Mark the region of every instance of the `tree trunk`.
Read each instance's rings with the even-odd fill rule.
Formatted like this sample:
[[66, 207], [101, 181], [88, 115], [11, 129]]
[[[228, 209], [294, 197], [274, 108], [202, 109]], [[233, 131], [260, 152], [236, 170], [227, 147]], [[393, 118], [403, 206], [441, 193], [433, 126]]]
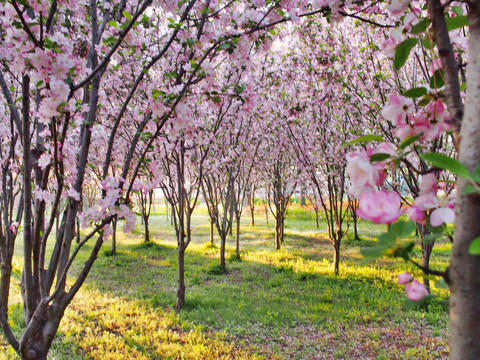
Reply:
[[358, 233], [358, 229], [357, 224], [358, 224], [356, 215], [353, 219], [354, 229], [354, 240], [361, 240]]
[[340, 252], [340, 241], [336, 240], [334, 244], [334, 264], [333, 266], [334, 274], [337, 275], [339, 274]]
[[175, 308], [178, 312], [182, 309], [185, 303], [185, 282], [184, 278], [185, 270], [184, 263], [185, 251], [181, 245], [177, 249], [178, 271], [177, 289], [176, 296], [176, 304]]
[[116, 216], [113, 220], [113, 224], [112, 225], [113, 229], [112, 236], [112, 255], [116, 255], [116, 235], [117, 223], [117, 219]]
[[305, 206], [306, 204], [306, 192], [304, 188], [301, 192], [300, 199], [300, 206]]
[[281, 247], [280, 242], [280, 229], [279, 220], [276, 220], [275, 225], [275, 250], [279, 251]]
[[268, 210], [267, 206], [265, 206], [265, 209], [266, 221], [267, 226], [269, 224], [268, 219]]
[[146, 243], [150, 241], [149, 228], [149, 217], [147, 215], [143, 215], [143, 219], [145, 231], [145, 235], [144, 242]]
[[[476, 194], [463, 194], [462, 191], [468, 182], [463, 179], [459, 178], [457, 196], [455, 234], [449, 272], [450, 288], [451, 292], [450, 301], [450, 359], [454, 360], [471, 359], [479, 359], [480, 353], [480, 256], [469, 254], [469, 247], [473, 240], [480, 236], [480, 196]], [[465, 112], [460, 132], [459, 151], [459, 161], [471, 172], [480, 166], [480, 85], [480, 63], [478, 58], [480, 53], [480, 8], [478, 2], [471, 2], [469, 12], [469, 54], [468, 81], [471, 85], [467, 89]]]
[[255, 224], [254, 212], [255, 210], [255, 186], [252, 186], [252, 190], [250, 195], [249, 196], [249, 204], [251, 215], [251, 225], [254, 226]]
[[316, 226], [318, 230], [319, 227], [319, 215], [317, 210], [315, 210], [316, 222]]
[[76, 219], [76, 240], [77, 244], [80, 243], [80, 222], [78, 216]]
[[239, 244], [240, 234], [240, 222], [241, 218], [239, 214], [237, 214], [236, 217], [236, 240], [235, 238], [236, 246], [236, 254], [237, 258], [240, 258], [240, 252], [239, 248], [240, 248]]
[[[422, 264], [425, 268], [429, 268], [431, 254], [435, 243], [435, 241], [432, 241], [428, 243], [424, 243], [423, 241], [421, 242], [422, 258]], [[427, 235], [431, 233], [429, 231], [427, 226], [421, 225], [417, 225], [417, 229], [422, 240]], [[424, 284], [428, 291], [430, 292], [430, 282], [428, 278], [424, 276]]]
[[220, 265], [224, 274], [226, 271], [226, 263], [225, 256], [226, 240], [227, 234], [225, 233], [226, 234], [221, 234], [221, 238], [220, 255]]
[[282, 214], [280, 217], [280, 241], [283, 245], [284, 237], [284, 217]]
[[214, 221], [212, 220], [210, 220], [210, 241], [211, 245], [214, 245]]

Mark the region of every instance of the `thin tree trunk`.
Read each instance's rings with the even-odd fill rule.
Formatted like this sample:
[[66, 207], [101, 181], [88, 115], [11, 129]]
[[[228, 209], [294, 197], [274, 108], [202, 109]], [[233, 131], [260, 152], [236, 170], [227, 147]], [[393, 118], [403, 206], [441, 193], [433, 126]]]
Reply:
[[254, 226], [255, 224], [255, 217], [254, 213], [255, 209], [255, 186], [252, 186], [252, 189], [250, 194], [249, 195], [249, 204], [251, 216], [251, 225]]
[[279, 251], [281, 247], [280, 242], [280, 229], [279, 220], [276, 220], [275, 225], [275, 250]]
[[236, 240], [235, 238], [236, 246], [236, 254], [237, 258], [240, 258], [240, 247], [239, 243], [240, 235], [240, 221], [241, 219], [239, 214], [237, 214], [236, 217]]
[[214, 245], [214, 221], [212, 220], [210, 220], [210, 241], [211, 245]]
[[354, 230], [354, 240], [361, 240], [358, 233], [358, 225], [357, 227], [358, 221], [356, 220], [358, 220], [356, 216], [353, 218]]
[[145, 234], [144, 242], [146, 243], [150, 241], [149, 226], [149, 217], [147, 215], [143, 215], [145, 216], [142, 216], [144, 224]]
[[[425, 268], [429, 268], [431, 255], [434, 245], [434, 241], [428, 242], [430, 243], [424, 243], [423, 241], [421, 242], [422, 258], [422, 264]], [[417, 225], [417, 229], [422, 240], [426, 235], [430, 233], [427, 226], [421, 225]], [[428, 291], [430, 292], [430, 282], [428, 278], [424, 276], [424, 284]]]
[[77, 216], [76, 223], [76, 240], [77, 244], [80, 243], [80, 222], [78, 217]]
[[280, 241], [283, 245], [284, 237], [284, 217], [282, 214], [280, 217]]
[[333, 265], [334, 274], [337, 275], [339, 274], [340, 253], [340, 242], [339, 240], [335, 240], [334, 247], [334, 267]]
[[176, 304], [175, 308], [178, 312], [182, 309], [185, 303], [185, 278], [184, 280], [185, 270], [184, 263], [185, 251], [181, 245], [177, 249], [178, 272], [177, 288], [176, 295]]
[[300, 206], [305, 206], [306, 204], [306, 193], [304, 188], [301, 192], [300, 199]]
[[112, 238], [112, 255], [116, 255], [117, 251], [116, 250], [116, 236], [117, 224], [117, 220], [116, 216], [113, 220], [112, 229], [113, 227]]
[[226, 234], [222, 234], [221, 238], [220, 255], [220, 265], [222, 269], [223, 272], [226, 272], [226, 265], [225, 254], [226, 242], [226, 238], [227, 234], [225, 233]]
[[267, 226], [269, 224], [268, 215], [268, 209], [266, 205], [265, 209], [266, 221]]

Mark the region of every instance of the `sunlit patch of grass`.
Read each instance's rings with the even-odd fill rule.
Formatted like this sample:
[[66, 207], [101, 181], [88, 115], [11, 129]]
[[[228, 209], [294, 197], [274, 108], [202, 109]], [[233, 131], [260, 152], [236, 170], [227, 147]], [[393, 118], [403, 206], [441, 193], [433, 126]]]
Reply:
[[63, 341], [73, 343], [87, 356], [97, 359], [163, 359], [167, 358], [198, 359], [250, 359], [261, 358], [251, 351], [235, 349], [235, 344], [223, 340], [216, 337], [203, 334], [200, 328], [181, 321], [179, 317], [173, 313], [151, 308], [148, 303], [116, 297], [101, 293], [95, 290], [85, 290], [78, 296], [66, 314], [60, 330], [64, 335]]

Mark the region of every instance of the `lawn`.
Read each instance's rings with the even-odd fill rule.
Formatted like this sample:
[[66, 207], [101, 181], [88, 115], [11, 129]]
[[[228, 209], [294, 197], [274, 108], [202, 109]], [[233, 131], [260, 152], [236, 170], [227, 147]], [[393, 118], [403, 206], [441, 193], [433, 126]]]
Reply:
[[[332, 275], [333, 248], [326, 238], [326, 224], [323, 220], [316, 229], [315, 216], [300, 208], [292, 209], [286, 221], [286, 238], [281, 251], [274, 252], [274, 225], [271, 215], [267, 226], [264, 213], [257, 215], [255, 226], [251, 226], [248, 213], [242, 218], [241, 235], [242, 262], [230, 257], [227, 274], [217, 274], [218, 248], [209, 244], [209, 224], [205, 209], [200, 208], [193, 217], [193, 239], [186, 253], [186, 306], [179, 314], [174, 311], [176, 279], [176, 245], [173, 228], [166, 216], [165, 209], [157, 205], [150, 226], [153, 241], [143, 244], [143, 230], [139, 217], [136, 230], [132, 235], [119, 232], [118, 254], [111, 257], [111, 244], [107, 241], [85, 284], [66, 312], [50, 354], [51, 359], [444, 359], [448, 357], [448, 310], [445, 304], [446, 290], [433, 287], [434, 294], [439, 295], [420, 307], [408, 311], [404, 307], [406, 296], [402, 287], [396, 283], [396, 276], [406, 270], [418, 272], [403, 262], [384, 259], [365, 264], [360, 254], [360, 248], [373, 245], [384, 228], [367, 223], [360, 223], [361, 241], [346, 239], [342, 244], [340, 276]], [[23, 316], [19, 293], [20, 271], [17, 270], [10, 307], [11, 321], [16, 331], [21, 330]], [[436, 244], [432, 258], [433, 267], [441, 268], [447, 265], [451, 247], [447, 242]], [[0, 339], [4, 349], [0, 359], [15, 359], [14, 352]], [[74, 270], [78, 272], [87, 255], [84, 250]], [[234, 237], [228, 240], [228, 255], [234, 252]], [[16, 268], [20, 270], [21, 254], [19, 249], [16, 259]]]

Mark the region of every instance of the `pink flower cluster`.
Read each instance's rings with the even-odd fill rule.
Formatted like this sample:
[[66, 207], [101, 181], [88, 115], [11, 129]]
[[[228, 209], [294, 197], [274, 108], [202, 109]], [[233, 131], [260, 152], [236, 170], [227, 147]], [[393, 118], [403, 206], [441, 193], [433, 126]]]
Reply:
[[413, 279], [411, 275], [407, 272], [398, 275], [398, 283], [405, 286], [405, 291], [407, 292], [407, 296], [410, 300], [415, 301], [419, 301], [429, 294], [425, 286], [419, 282]]
[[352, 181], [352, 185], [350, 191], [355, 197], [359, 199], [359, 208], [356, 214], [363, 219], [372, 221], [377, 224], [390, 224], [396, 221], [404, 212], [401, 208], [401, 200], [398, 194], [385, 191], [379, 191], [375, 188], [382, 185], [385, 179], [386, 174], [383, 169], [386, 164], [382, 163], [372, 164], [369, 157], [374, 153], [370, 148], [367, 152], [363, 151], [352, 152], [347, 155], [347, 165], [346, 170]]
[[420, 111], [414, 114], [414, 105], [412, 100], [397, 94], [391, 94], [389, 97], [389, 104], [382, 110], [382, 115], [385, 119], [389, 120], [397, 127], [396, 134], [402, 141], [409, 137], [421, 134], [420, 140], [427, 140], [436, 138], [443, 132], [447, 131], [451, 126], [445, 121], [449, 119], [446, 107], [443, 101], [439, 99], [431, 102]]
[[419, 194], [415, 199], [411, 207], [407, 211], [411, 219], [416, 222], [424, 225], [426, 224], [427, 212], [430, 211], [430, 224], [433, 226], [440, 226], [444, 223], [453, 223], [455, 219], [454, 206], [453, 201], [448, 201], [442, 206], [437, 194], [437, 180], [435, 175], [433, 173], [422, 176], [420, 183], [420, 190]]
[[347, 165], [346, 170], [349, 175], [352, 182], [351, 192], [354, 196], [359, 197], [364, 193], [374, 191], [375, 186], [379, 186], [382, 185], [385, 178], [385, 172], [382, 170], [383, 164], [373, 165], [370, 161], [370, 157], [373, 152], [370, 148], [368, 151], [360, 150], [356, 152], [351, 152], [346, 155], [347, 161]]
[[19, 223], [15, 221], [16, 222], [12, 222], [9, 228], [13, 233], [14, 234], [16, 235], [19, 227]]

